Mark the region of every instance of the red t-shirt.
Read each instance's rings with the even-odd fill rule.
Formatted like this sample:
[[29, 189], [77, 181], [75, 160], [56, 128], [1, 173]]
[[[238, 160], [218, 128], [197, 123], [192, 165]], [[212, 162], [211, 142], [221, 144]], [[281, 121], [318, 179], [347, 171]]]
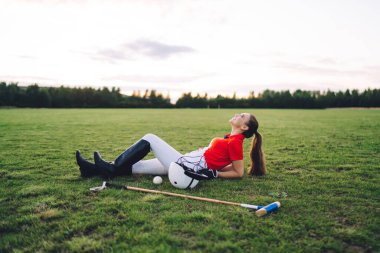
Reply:
[[211, 141], [209, 146], [207, 150], [205, 151], [204, 155], [208, 168], [215, 170], [218, 170], [223, 168], [235, 160], [243, 160], [243, 142], [244, 138], [245, 138], [243, 134], [237, 134], [233, 135], [227, 134], [225, 139], [223, 138], [215, 138]]

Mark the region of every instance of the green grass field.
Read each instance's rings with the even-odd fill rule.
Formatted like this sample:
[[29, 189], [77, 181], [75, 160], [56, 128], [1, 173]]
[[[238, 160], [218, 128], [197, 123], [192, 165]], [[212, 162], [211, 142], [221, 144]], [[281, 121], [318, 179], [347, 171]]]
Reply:
[[[327, 110], [254, 110], [225, 109], [221, 110], [166, 109], [1, 109], [0, 114], [0, 252], [217, 252], [380, 252], [380, 228], [380, 110], [331, 109]], [[135, 175], [131, 177], [120, 177], [113, 179], [115, 183], [214, 198], [223, 200], [257, 204], [264, 204], [279, 200], [283, 205], [279, 211], [261, 218], [256, 217], [254, 213], [242, 208], [158, 195], [111, 189], [92, 194], [88, 188], [100, 185], [102, 178], [81, 179], [74, 157], [75, 150], [80, 149], [86, 158], [92, 157], [93, 151], [99, 150], [107, 160], [112, 160], [127, 147], [147, 133], [153, 133], [164, 139], [179, 151], [184, 153], [207, 145], [213, 137], [221, 137], [230, 131], [228, 120], [233, 114], [245, 111], [250, 112], [257, 116], [260, 124], [259, 131], [263, 134], [268, 173], [266, 177], [254, 178], [245, 175], [242, 180], [218, 180], [200, 183], [197, 188], [186, 192], [173, 188], [166, 176], [162, 185], [157, 186], [152, 183], [153, 176]], [[248, 153], [250, 143], [245, 140], [245, 166], [249, 164]]]

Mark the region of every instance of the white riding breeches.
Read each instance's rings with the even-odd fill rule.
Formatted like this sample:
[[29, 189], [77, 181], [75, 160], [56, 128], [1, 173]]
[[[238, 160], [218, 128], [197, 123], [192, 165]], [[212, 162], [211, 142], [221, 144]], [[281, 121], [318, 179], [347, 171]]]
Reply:
[[163, 140], [157, 136], [153, 134], [147, 134], [142, 138], [150, 143], [150, 147], [156, 158], [155, 159], [143, 160], [139, 161], [132, 166], [132, 174], [137, 174], [167, 175], [169, 167], [171, 162], [177, 162], [182, 163], [188, 167], [198, 171], [199, 169], [208, 168], [203, 154], [207, 149], [207, 147], [203, 148], [184, 154], [184, 155], [180, 153], [167, 143]]

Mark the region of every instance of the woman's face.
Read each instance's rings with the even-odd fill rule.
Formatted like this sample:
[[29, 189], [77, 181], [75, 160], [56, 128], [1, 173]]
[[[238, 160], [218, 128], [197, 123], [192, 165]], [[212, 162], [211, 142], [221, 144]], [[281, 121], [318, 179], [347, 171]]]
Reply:
[[248, 129], [247, 124], [249, 120], [250, 116], [250, 114], [248, 113], [242, 113], [240, 114], [236, 114], [229, 120], [230, 124], [234, 126], [234, 127], [241, 128], [244, 130]]

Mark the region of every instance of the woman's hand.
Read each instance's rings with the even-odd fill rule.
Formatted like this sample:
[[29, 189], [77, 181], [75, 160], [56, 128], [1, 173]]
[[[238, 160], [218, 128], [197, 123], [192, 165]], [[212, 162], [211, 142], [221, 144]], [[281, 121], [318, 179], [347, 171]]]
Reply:
[[186, 175], [194, 179], [201, 180], [210, 180], [215, 179], [218, 175], [218, 171], [209, 169], [202, 169], [198, 171], [189, 170], [185, 170], [184, 173]]

